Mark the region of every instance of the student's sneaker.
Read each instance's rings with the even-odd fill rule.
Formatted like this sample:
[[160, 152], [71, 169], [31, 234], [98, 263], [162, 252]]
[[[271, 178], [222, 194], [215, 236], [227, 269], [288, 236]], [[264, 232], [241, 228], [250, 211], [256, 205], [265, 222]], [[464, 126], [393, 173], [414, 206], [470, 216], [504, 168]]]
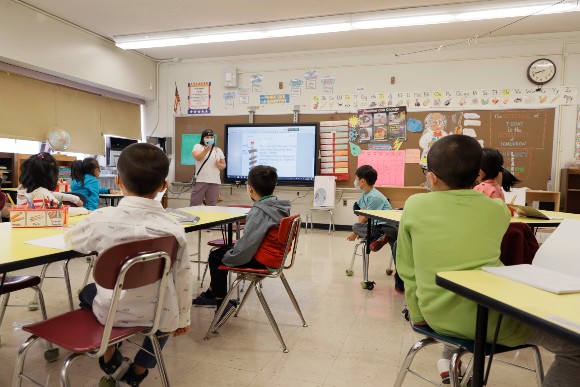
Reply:
[[122, 364], [123, 360], [123, 357], [120, 351], [116, 347], [113, 355], [109, 361], [105, 362], [103, 356], [99, 357], [98, 361], [101, 369], [108, 375], [113, 375], [119, 368]]
[[376, 252], [380, 250], [388, 241], [388, 237], [385, 235], [382, 236], [370, 244], [370, 249], [372, 252]]
[[[220, 318], [217, 323], [217, 326], [220, 326], [229, 316], [235, 312], [238, 305], [238, 302], [235, 300], [229, 300]], [[217, 313], [217, 309], [216, 312], [214, 313]]]
[[[442, 380], [441, 384], [450, 384], [450, 376], [449, 372], [450, 364], [450, 360], [448, 359], [439, 359], [437, 363], [437, 367], [440, 374]], [[466, 367], [461, 361], [460, 364], [460, 372], [459, 381], [461, 382], [466, 371]]]
[[213, 297], [209, 297], [206, 292], [202, 292], [198, 297], [192, 300], [192, 305], [198, 307], [216, 308], [216, 299]]
[[138, 376], [134, 371], [134, 369], [132, 365], [127, 371], [123, 377], [121, 378], [121, 382], [124, 382], [124, 384], [120, 384], [123, 386], [138, 387], [143, 380], [148, 376], [148, 370], [144, 371], [146, 372]]

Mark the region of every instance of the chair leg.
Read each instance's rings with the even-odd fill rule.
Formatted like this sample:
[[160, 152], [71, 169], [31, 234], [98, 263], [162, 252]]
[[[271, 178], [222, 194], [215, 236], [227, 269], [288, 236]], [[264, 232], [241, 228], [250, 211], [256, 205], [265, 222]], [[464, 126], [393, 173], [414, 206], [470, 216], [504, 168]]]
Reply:
[[535, 366], [535, 369], [536, 379], [538, 387], [541, 387], [543, 383], [544, 377], [544, 372], [543, 365], [540, 352], [537, 346], [533, 346], [529, 348], [532, 350], [532, 353]]
[[89, 277], [93, 267], [94, 267], [94, 261], [95, 257], [93, 256], [89, 256], [88, 258], [87, 256], [88, 264], [87, 271], [86, 271], [82, 286], [81, 287], [81, 291], [87, 285]]
[[[39, 276], [40, 278], [40, 282], [38, 285], [39, 288], [41, 288], [45, 279], [47, 270], [51, 263], [49, 263], [42, 266], [41, 272]], [[29, 310], [35, 310], [38, 308], [34, 305], [38, 304], [38, 298], [36, 293], [33, 299], [29, 304]]]
[[73, 311], [74, 309], [74, 305], [73, 301], [71, 284], [68, 266], [70, 261], [71, 260], [66, 260], [63, 265], [63, 270], [66, 288], [67, 288], [68, 297], [69, 305], [70, 310]]
[[303, 324], [303, 327], [308, 327], [308, 325], [305, 320], [302, 313], [298, 303], [287, 281], [283, 272], [279, 275], [285, 288], [291, 300], [294, 307], [301, 319]]
[[[239, 313], [239, 312], [244, 305], [251, 294], [251, 291], [247, 291], [241, 301], [235, 314], [234, 313], [234, 317], [238, 317]], [[252, 281], [248, 287], [248, 289], [250, 289], [254, 286], [255, 282], [256, 281]], [[245, 280], [243, 280], [242, 285], [244, 281], [245, 283]]]
[[220, 318], [225, 309], [230, 298], [234, 291], [239, 285], [242, 279], [239, 276], [233, 283], [225, 298], [220, 307], [216, 312], [212, 321], [204, 338], [204, 340], [209, 340], [210, 333], [215, 333], [229, 318], [224, 319], [224, 321], [220, 321]]
[[168, 387], [170, 386], [166, 368], [165, 365], [162, 354], [162, 350], [158, 340], [155, 334], [149, 335], [149, 337], [152, 343], [159, 371], [161, 381], [164, 387]]
[[[209, 265], [206, 261], [205, 266], [205, 267], [201, 281], [200, 288], [203, 288], [205, 277], [207, 273]], [[199, 281], [199, 276], [198, 279]]]
[[362, 251], [363, 271], [363, 280], [364, 282], [368, 282], [369, 259], [369, 254], [367, 254], [366, 249], [366, 239], [362, 244]]
[[21, 381], [23, 376], [23, 371], [25, 359], [28, 351], [36, 341], [41, 338], [32, 334], [19, 348], [18, 353], [16, 358], [16, 362], [14, 370], [13, 381], [12, 386], [17, 387], [21, 385]]
[[400, 369], [393, 387], [401, 387], [403, 382], [415, 356], [420, 350], [430, 345], [437, 343], [435, 339], [427, 337], [414, 344], [410, 349]]
[[289, 351], [282, 337], [281, 333], [268, 305], [258, 283], [254, 283], [254, 288], [259, 299], [273, 329], [281, 344], [283, 348], [283, 352], [286, 353]]
[[351, 262], [349, 268], [348, 270], [347, 268], [347, 275], [352, 276], [353, 272], [354, 265], [355, 259], [357, 255], [357, 251], [361, 243], [363, 243], [364, 242], [360, 241], [356, 243], [352, 256]]
[[461, 373], [460, 366], [460, 361], [461, 357], [466, 351], [461, 348], [457, 348], [451, 357], [449, 374], [450, 378], [450, 383], [451, 387], [460, 387], [460, 382], [459, 378]]
[[2, 296], [2, 301], [0, 304], [0, 326], [1, 326], [5, 312], [10, 297], [10, 293], [6, 293], [6, 294]]
[[73, 363], [74, 362], [81, 357], [85, 355], [81, 353], [73, 353], [65, 360], [61, 369], [60, 373], [60, 377], [61, 387], [71, 387], [70, 382], [68, 377], [69, 373], [69, 370]]

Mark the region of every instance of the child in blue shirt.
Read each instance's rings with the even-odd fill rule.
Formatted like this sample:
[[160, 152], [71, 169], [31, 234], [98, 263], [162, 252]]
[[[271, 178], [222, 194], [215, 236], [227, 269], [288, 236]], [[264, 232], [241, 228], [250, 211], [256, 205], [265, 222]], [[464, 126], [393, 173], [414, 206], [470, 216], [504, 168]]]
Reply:
[[[391, 210], [392, 208], [387, 198], [374, 187], [378, 177], [377, 171], [371, 165], [363, 165], [356, 170], [355, 174], [354, 187], [363, 192], [355, 206], [363, 210]], [[385, 221], [375, 221], [374, 226], [380, 229], [383, 234], [387, 237], [380, 239], [380, 243], [371, 246], [373, 251], [378, 251], [382, 246], [388, 242], [392, 243], [397, 239], [398, 227], [398, 222], [394, 221], [387, 222]], [[367, 218], [359, 215], [357, 223], [353, 225], [353, 232], [346, 238], [350, 241], [354, 241], [358, 237], [363, 238], [367, 238]]]
[[100, 188], [100, 186], [98, 178], [100, 174], [100, 168], [98, 162], [95, 158], [85, 158], [83, 161], [78, 160], [73, 163], [71, 169], [71, 174], [72, 180], [71, 191], [77, 193], [83, 194], [87, 199], [83, 206], [89, 210], [93, 210], [97, 209], [99, 201], [99, 194], [108, 194], [110, 193], [117, 194], [121, 192], [104, 188]]

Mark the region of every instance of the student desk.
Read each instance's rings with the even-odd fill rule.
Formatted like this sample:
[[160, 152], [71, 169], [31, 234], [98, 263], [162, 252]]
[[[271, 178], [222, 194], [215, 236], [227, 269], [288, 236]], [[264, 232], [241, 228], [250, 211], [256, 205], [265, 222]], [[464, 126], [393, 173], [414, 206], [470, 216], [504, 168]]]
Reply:
[[123, 194], [99, 194], [99, 197], [106, 200], [108, 206], [116, 206], [118, 203], [124, 196]]
[[558, 295], [500, 277], [480, 270], [441, 272], [436, 275], [436, 284], [478, 304], [475, 332], [474, 367], [472, 386], [477, 387], [482, 386], [484, 374], [486, 331], [488, 322], [488, 310], [492, 309], [523, 322], [536, 328], [541, 329], [580, 345], [580, 293], [572, 294]]
[[[561, 223], [563, 219], [573, 219], [580, 220], [580, 214], [574, 214], [561, 212], [547, 211], [540, 211], [550, 217], [563, 218], [547, 220], [534, 218], [520, 217], [512, 217], [511, 222], [527, 223], [531, 228], [544, 227], [556, 227]], [[402, 213], [402, 210], [357, 210], [353, 212], [359, 216], [363, 216], [368, 218], [367, 227], [367, 235], [372, 235], [372, 220], [385, 220], [400, 221]], [[369, 283], [368, 276], [368, 264], [364, 273], [363, 272], [364, 281]], [[366, 251], [367, 256], [370, 256], [370, 244], [367, 242]]]
[[[83, 256], [84, 254], [69, 250], [61, 250], [31, 245], [24, 243], [27, 241], [65, 233], [68, 227], [59, 228], [12, 228], [10, 223], [1, 223], [0, 228], [0, 245], [3, 249], [0, 253], [0, 273], [4, 273], [68, 259]], [[180, 209], [200, 217], [199, 221], [194, 225], [184, 225], [185, 232], [191, 232], [219, 225], [228, 224], [228, 240], [232, 241], [232, 223], [246, 218], [246, 213], [235, 209], [228, 210], [224, 207], [205, 207], [201, 206]], [[74, 225], [87, 216], [69, 217], [68, 225]]]

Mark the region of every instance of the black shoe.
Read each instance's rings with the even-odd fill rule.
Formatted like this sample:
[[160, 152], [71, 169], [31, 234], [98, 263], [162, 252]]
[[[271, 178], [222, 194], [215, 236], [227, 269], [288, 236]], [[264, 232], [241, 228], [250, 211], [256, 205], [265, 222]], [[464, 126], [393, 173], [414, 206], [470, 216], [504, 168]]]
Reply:
[[99, 366], [106, 374], [110, 375], [114, 374], [121, 365], [123, 360], [123, 357], [120, 351], [116, 347], [113, 355], [109, 361], [105, 362], [103, 356], [99, 357]]
[[144, 371], [146, 372], [140, 375], [137, 375], [134, 371], [133, 365], [132, 365], [121, 379], [121, 381], [125, 382], [128, 385], [132, 387], [138, 387], [143, 380], [148, 376], [148, 370]]
[[206, 292], [202, 292], [198, 297], [192, 300], [192, 305], [198, 307], [200, 307], [215, 308], [217, 304], [216, 299], [213, 297], [208, 297]]

